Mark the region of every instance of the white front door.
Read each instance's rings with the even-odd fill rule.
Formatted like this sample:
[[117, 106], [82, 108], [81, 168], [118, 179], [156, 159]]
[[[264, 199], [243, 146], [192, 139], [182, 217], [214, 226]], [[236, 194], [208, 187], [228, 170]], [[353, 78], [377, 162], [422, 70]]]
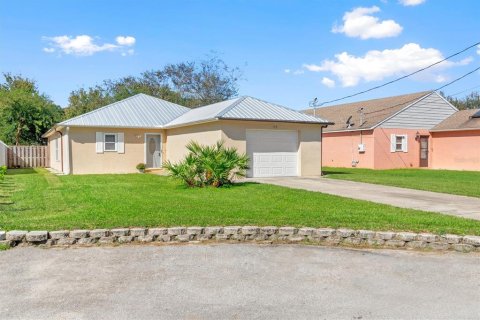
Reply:
[[297, 131], [275, 130], [247, 130], [246, 135], [247, 153], [250, 158], [250, 168], [246, 175], [249, 177], [265, 177], [288, 176], [298, 176], [298, 136]]
[[161, 168], [161, 139], [160, 134], [146, 134], [145, 137], [146, 168]]

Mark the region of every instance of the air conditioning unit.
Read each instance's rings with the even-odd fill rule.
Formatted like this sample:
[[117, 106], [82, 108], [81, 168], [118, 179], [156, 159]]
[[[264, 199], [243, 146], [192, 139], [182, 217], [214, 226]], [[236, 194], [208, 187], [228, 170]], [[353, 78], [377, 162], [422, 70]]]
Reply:
[[364, 153], [366, 151], [366, 147], [365, 144], [359, 144], [358, 147], [358, 152], [360, 153]]

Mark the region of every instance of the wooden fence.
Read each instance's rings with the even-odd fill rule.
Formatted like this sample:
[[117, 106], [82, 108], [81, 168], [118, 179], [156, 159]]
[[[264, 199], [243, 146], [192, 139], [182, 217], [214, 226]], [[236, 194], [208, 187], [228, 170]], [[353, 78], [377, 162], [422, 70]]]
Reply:
[[43, 167], [47, 167], [49, 163], [48, 159], [48, 155], [49, 155], [47, 146], [9, 146], [7, 153], [7, 166], [10, 168], [26, 168]]

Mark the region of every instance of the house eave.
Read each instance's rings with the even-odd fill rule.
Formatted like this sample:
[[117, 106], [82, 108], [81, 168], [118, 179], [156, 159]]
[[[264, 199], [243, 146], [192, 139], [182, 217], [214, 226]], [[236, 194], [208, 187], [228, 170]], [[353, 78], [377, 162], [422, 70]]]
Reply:
[[290, 123], [309, 124], [320, 125], [326, 128], [328, 125], [332, 125], [335, 123], [331, 122], [320, 122], [310, 121], [290, 120], [286, 120], [266, 119], [255, 119], [235, 118], [217, 118], [220, 120], [244, 121], [265, 122], [269, 122]]
[[373, 130], [375, 129], [375, 126], [371, 127], [358, 129], [346, 130], [340, 130], [324, 131], [325, 134], [332, 133], [350, 132], [366, 131]]
[[432, 129], [428, 131], [433, 133], [440, 132], [447, 132], [464, 131], [480, 131], [480, 128], [457, 128], [453, 129]]

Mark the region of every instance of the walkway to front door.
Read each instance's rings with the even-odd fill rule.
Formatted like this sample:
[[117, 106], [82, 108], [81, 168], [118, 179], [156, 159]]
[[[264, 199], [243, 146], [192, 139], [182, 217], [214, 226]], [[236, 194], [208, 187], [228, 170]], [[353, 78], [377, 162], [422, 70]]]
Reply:
[[351, 198], [355, 199], [364, 200], [400, 207], [426, 211], [437, 212], [471, 219], [480, 220], [480, 198], [476, 198], [410, 189], [380, 185], [349, 181], [345, 181], [330, 179], [322, 177], [316, 178], [285, 177], [283, 178], [250, 178], [246, 181], [251, 181], [276, 185], [293, 188], [319, 192]]
[[160, 134], [145, 134], [145, 159], [146, 159], [145, 163], [147, 168], [161, 168], [161, 139]]

